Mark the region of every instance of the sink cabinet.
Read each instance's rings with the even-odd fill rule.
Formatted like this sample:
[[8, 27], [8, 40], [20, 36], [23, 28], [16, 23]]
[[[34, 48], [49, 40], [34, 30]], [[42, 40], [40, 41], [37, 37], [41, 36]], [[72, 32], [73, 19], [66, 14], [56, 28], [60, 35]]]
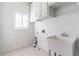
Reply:
[[57, 56], [61, 55], [64, 56], [73, 56], [74, 54], [74, 46], [76, 39], [75, 37], [71, 37], [73, 38], [69, 37], [68, 38], [66, 37], [61, 37], [53, 38], [55, 37], [50, 37], [46, 40], [48, 41], [48, 46], [51, 51], [51, 55], [53, 55], [56, 51]]

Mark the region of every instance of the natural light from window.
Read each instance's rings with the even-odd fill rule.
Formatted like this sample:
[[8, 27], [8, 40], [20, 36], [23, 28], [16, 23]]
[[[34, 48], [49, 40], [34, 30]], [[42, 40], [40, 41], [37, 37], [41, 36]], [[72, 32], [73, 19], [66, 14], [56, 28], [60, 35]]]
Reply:
[[28, 21], [27, 14], [20, 12], [16, 12], [15, 17], [15, 28], [18, 29], [27, 29], [28, 25]]

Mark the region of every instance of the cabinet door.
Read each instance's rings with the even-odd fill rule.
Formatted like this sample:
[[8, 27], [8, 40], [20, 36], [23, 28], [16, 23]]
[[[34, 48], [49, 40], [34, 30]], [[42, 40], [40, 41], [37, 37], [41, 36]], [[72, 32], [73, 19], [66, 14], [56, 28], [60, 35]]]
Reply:
[[36, 5], [35, 7], [36, 3], [32, 3], [31, 6], [31, 22], [35, 22], [36, 20]]
[[43, 2], [41, 3], [42, 7], [41, 5], [42, 9], [41, 7], [42, 11], [42, 18], [44, 18], [48, 16], [48, 6], [47, 2]]
[[41, 15], [41, 2], [36, 2], [36, 12], [35, 10], [36, 14], [36, 20], [39, 20]]
[[39, 2], [33, 2], [31, 6], [31, 22], [35, 22], [35, 21], [40, 19], [41, 13], [41, 3]]

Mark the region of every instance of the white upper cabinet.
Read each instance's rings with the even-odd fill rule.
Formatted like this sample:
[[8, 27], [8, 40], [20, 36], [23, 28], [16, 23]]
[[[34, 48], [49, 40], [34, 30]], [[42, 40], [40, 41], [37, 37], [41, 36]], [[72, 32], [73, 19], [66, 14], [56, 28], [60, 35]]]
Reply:
[[30, 16], [31, 22], [35, 22], [36, 20], [36, 14], [35, 9], [36, 11], [36, 7], [35, 3], [32, 3], [31, 6], [31, 16], [30, 14], [31, 18]]
[[40, 19], [41, 15], [41, 3], [40, 2], [36, 2], [36, 20]]
[[48, 6], [48, 2], [33, 2], [31, 5], [31, 22], [34, 22], [44, 20], [46, 18], [51, 17], [49, 16], [54, 16], [54, 9], [52, 9], [52, 8]]
[[42, 20], [48, 16], [48, 7], [47, 2], [41, 2], [41, 12], [40, 19], [37, 20]]
[[33, 2], [31, 5], [31, 22], [36, 22], [36, 20], [40, 18], [41, 12], [41, 6], [39, 2]]
[[43, 20], [50, 17], [54, 17], [55, 13], [54, 14], [54, 9], [52, 7], [48, 6], [48, 2], [41, 2], [41, 19], [39, 20]]

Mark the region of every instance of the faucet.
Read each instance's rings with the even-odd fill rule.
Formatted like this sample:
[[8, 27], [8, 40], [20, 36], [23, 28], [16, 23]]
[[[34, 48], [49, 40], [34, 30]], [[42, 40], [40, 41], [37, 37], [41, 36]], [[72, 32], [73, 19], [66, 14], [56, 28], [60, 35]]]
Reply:
[[68, 37], [69, 35], [65, 32], [64, 32], [60, 35], [63, 36]]

